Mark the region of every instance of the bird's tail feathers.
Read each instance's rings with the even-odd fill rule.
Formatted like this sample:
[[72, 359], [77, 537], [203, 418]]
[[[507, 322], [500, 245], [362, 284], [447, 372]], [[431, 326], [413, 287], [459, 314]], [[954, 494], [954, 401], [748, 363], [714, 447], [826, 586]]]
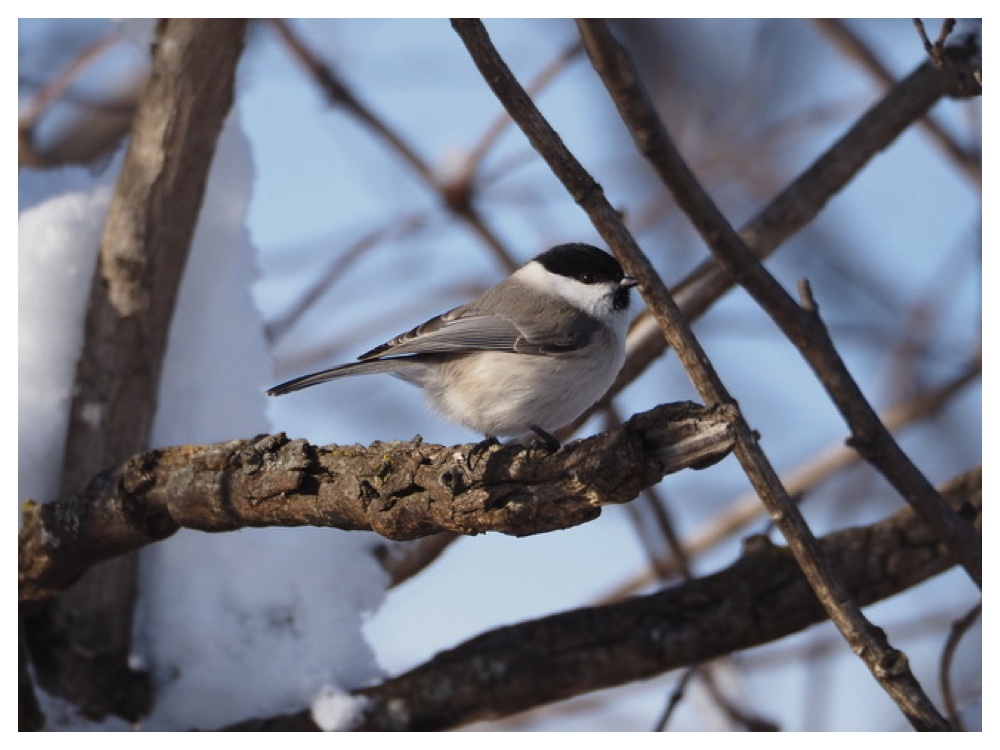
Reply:
[[383, 359], [349, 363], [307, 375], [298, 377], [267, 389], [267, 395], [272, 396], [283, 395], [343, 377], [371, 374], [383, 372], [397, 374], [413, 364], [403, 359]]

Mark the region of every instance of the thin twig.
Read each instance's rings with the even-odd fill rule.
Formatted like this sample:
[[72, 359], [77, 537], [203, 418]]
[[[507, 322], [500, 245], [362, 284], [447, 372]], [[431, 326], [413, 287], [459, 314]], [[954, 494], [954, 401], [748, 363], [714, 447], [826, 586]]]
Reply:
[[[856, 60], [881, 84], [888, 89], [895, 85], [896, 79], [871, 49], [842, 19], [814, 19], [815, 25], [830, 38], [849, 56]], [[981, 154], [972, 153], [960, 146], [935, 118], [928, 114], [920, 119], [920, 124], [967, 178], [976, 184], [981, 188], [982, 182]], [[923, 32], [922, 24], [918, 24], [918, 29]]]
[[916, 17], [913, 21], [924, 47], [925, 51], [938, 65], [944, 69], [948, 64], [944, 49], [947, 38], [954, 29], [956, 22], [955, 18], [947, 18], [943, 19], [941, 28], [937, 39], [932, 43], [928, 37], [922, 20]]
[[[122, 36], [116, 31], [91, 43], [74, 58], [65, 68], [39, 88], [34, 97], [18, 118], [18, 166], [46, 169], [70, 163], [90, 164], [97, 161], [127, 135], [142, 83], [141, 77], [135, 79], [129, 88], [110, 99], [90, 101], [70, 94], [70, 88], [88, 67], [107, 50], [119, 42]], [[57, 99], [76, 105], [77, 113], [69, 125], [59, 129], [56, 136], [47, 136], [44, 148], [39, 148], [36, 138], [41, 118]]]
[[286, 23], [279, 19], [271, 19], [272, 24], [295, 57], [310, 73], [327, 96], [333, 103], [341, 106], [387, 142], [390, 146], [413, 170], [429, 188], [437, 193], [445, 206], [455, 215], [465, 221], [490, 249], [500, 266], [507, 272], [513, 271], [518, 265], [510, 251], [486, 223], [472, 203], [472, 195], [474, 184], [460, 175], [458, 179], [442, 184], [437, 174], [397, 132], [391, 128], [367, 106], [331, 68], [325, 64], [294, 34]]
[[[933, 62], [953, 83], [959, 96], [981, 96], [982, 85], [981, 54], [981, 39], [976, 36], [968, 36], [955, 43], [948, 43], [948, 39], [956, 25], [955, 19], [948, 18], [944, 19], [936, 41], [932, 43], [928, 38], [921, 19], [912, 19], [926, 51]], [[971, 70], [966, 70], [955, 64], [954, 53], [961, 57], [967, 56], [971, 52], [975, 59], [975, 64]]]
[[[562, 72], [568, 64], [582, 52], [582, 45], [579, 40], [575, 40], [542, 70], [537, 75], [525, 88], [533, 96], [538, 94]], [[500, 137], [513, 122], [506, 112], [501, 112], [487, 130], [477, 145], [470, 150], [468, 158], [471, 171], [476, 171], [479, 164]]]
[[328, 292], [344, 275], [350, 267], [374, 247], [393, 238], [403, 236], [415, 231], [426, 223], [426, 216], [420, 212], [406, 217], [394, 219], [388, 224], [368, 232], [334, 257], [325, 270], [319, 273], [306, 290], [290, 308], [269, 321], [265, 329], [265, 334], [272, 349], [302, 317], [322, 295]]
[[121, 38], [120, 32], [116, 30], [90, 43], [62, 71], [43, 86], [35, 95], [26, 110], [18, 115], [18, 130], [29, 130], [34, 127], [45, 110], [56, 100], [64, 95], [85, 69], [107, 50], [119, 42]]
[[722, 691], [715, 677], [713, 664], [706, 665], [706, 672], [712, 675], [710, 679], [706, 673], [704, 682], [707, 690], [711, 696], [726, 714], [730, 721], [738, 724], [750, 731], [769, 732], [779, 731], [780, 727], [772, 720], [749, 712], [742, 709], [731, 701]]
[[462, 537], [457, 534], [446, 532], [416, 540], [405, 542], [383, 542], [373, 548], [372, 553], [389, 577], [389, 587], [394, 587], [408, 580], [422, 571], [438, 558], [451, 544]]
[[982, 602], [980, 601], [967, 613], [953, 624], [941, 656], [939, 671], [939, 679], [944, 702], [950, 720], [957, 731], [966, 731], [964, 727], [951, 684], [950, 672], [953, 659], [959, 643], [962, 638], [981, 616], [982, 612]]
[[[692, 577], [687, 555], [664, 503], [654, 487], [650, 487], [644, 490], [636, 502], [628, 504], [626, 508], [636, 533], [644, 547], [651, 567], [656, 571], [661, 581], [678, 574], [686, 580]], [[664, 560], [649, 537], [654, 532], [646, 528], [645, 520], [647, 516], [652, 516], [655, 530], [666, 544], [671, 556], [670, 560]], [[623, 421], [612, 403], [606, 410], [606, 429], [619, 429]]]
[[670, 695], [666, 706], [661, 716], [658, 720], [653, 731], [660, 732], [664, 732], [671, 717], [684, 695], [688, 684], [700, 669], [700, 665], [687, 669], [676, 684]]

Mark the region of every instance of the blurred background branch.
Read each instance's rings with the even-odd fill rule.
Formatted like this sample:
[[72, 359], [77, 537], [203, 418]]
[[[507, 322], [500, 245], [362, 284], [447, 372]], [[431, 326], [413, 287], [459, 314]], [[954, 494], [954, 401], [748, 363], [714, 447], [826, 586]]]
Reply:
[[[63, 460], [59, 495], [73, 497], [102, 469], [146, 448], [156, 411], [160, 375], [177, 294], [197, 220], [217, 138], [234, 99], [236, 66], [242, 53], [245, 21], [189, 21], [180, 19], [160, 23], [149, 81], [139, 98], [128, 149], [106, 223], [86, 317], [84, 350], [79, 362]], [[137, 559], [131, 555], [106, 562], [90, 571], [65, 595], [28, 610], [25, 627], [38, 681], [48, 691], [76, 703], [85, 715], [98, 720], [113, 713], [134, 722], [149, 710], [153, 697], [146, 673], [131, 669], [132, 628], [137, 590]], [[210, 78], [200, 74], [205, 69], [216, 71]]]

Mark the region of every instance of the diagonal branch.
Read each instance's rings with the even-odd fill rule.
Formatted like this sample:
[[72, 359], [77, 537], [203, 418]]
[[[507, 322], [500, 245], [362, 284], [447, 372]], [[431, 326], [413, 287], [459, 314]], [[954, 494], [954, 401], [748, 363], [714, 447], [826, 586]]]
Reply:
[[[801, 286], [801, 307], [766, 270], [726, 220], [685, 163], [649, 99], [628, 56], [601, 21], [579, 21], [585, 47], [641, 153], [646, 157], [722, 266], [767, 311], [813, 369], [852, 430], [852, 444], [880, 471], [942, 540], [980, 586], [982, 579], [981, 542], [974, 528], [950, 508], [894, 440], [851, 377], [829, 337], [806, 283]], [[884, 634], [867, 621], [856, 604], [839, 595], [840, 584], [835, 578], [822, 581], [832, 596], [830, 615], [852, 647], [907, 718], [917, 729], [943, 729], [949, 726], [922, 689], [906, 663], [905, 657], [891, 648]], [[770, 511], [784, 534], [784, 519]], [[741, 442], [735, 448], [739, 457]]]
[[[982, 372], [981, 357], [977, 356], [962, 372], [938, 386], [916, 395], [912, 400], [886, 409], [880, 416], [887, 428], [896, 433], [917, 422], [936, 415], [971, 383], [980, 379]], [[701, 528], [694, 529], [688, 534], [680, 556], [693, 557], [716, 547], [762, 514], [763, 509], [755, 493], [747, 493], [732, 501], [727, 508], [715, 516]], [[839, 442], [830, 446], [799, 466], [785, 473], [781, 481], [792, 497], [800, 498], [835, 474], [855, 465], [861, 458], [855, 450]], [[679, 575], [683, 569], [678, 559], [661, 564], [661, 569], [643, 571], [618, 586], [601, 600], [616, 600], [647, 587], [664, 575]]]
[[[816, 218], [829, 201], [853, 179], [873, 159], [944, 97], [959, 95], [952, 82], [932, 61], [927, 61], [898, 83], [852, 125], [850, 129], [819, 157], [740, 230], [739, 235], [761, 260], [771, 255], [782, 243]], [[736, 284], [714, 259], [707, 259], [671, 290], [684, 316], [689, 320], [697, 319]], [[648, 311], [640, 315], [629, 337], [629, 356], [606, 400], [618, 393], [645, 371], [651, 361], [663, 354], [668, 345]], [[580, 424], [605, 405], [601, 402], [579, 419]]]
[[667, 474], [686, 468], [701, 468], [721, 459], [731, 450], [734, 409], [725, 406], [707, 408], [684, 402], [662, 405], [628, 420], [621, 428], [568, 444], [554, 454], [522, 446], [458, 447], [425, 444], [420, 440], [357, 446], [315, 446], [280, 434], [211, 445], [166, 448], [139, 455], [113, 470], [97, 476], [82, 494], [43, 505], [28, 504], [19, 536], [19, 601], [32, 601], [51, 596], [72, 583], [87, 567], [168, 537], [181, 527], [219, 533], [249, 527], [309, 525], [373, 531], [395, 540], [416, 539], [445, 531], [467, 535], [492, 531], [521, 536], [571, 527], [597, 518], [602, 505], [627, 502]]
[[[603, 191], [566, 147], [515, 79], [478, 20], [451, 19], [483, 77], [576, 202], [587, 212], [595, 227], [617, 255], [626, 271], [640, 280], [640, 289], [668, 342], [675, 351], [702, 397], [709, 403], [734, 403], [665, 287], [634, 240], [604, 196]], [[750, 481], [789, 544], [796, 559], [827, 612], [856, 653], [863, 654], [870, 670], [917, 728], [946, 729], [947, 723], [926, 697], [907, 666], [905, 657], [890, 646], [883, 631], [869, 623], [835, 574], [813, 534], [784, 489], [746, 422], [740, 416], [736, 422], [734, 451]], [[594, 53], [588, 48], [587, 22], [580, 22], [584, 43], [593, 61]], [[635, 85], [634, 72], [629, 66], [630, 83]], [[597, 33], [605, 29], [597, 22]]]
[[[409, 672], [354, 692], [367, 700], [353, 729], [411, 731], [453, 729], [477, 720], [501, 718], [551, 702], [663, 674], [786, 637], [825, 619], [825, 614], [789, 550], [758, 536], [749, 542], [739, 560], [718, 573], [612, 605], [573, 610], [486, 632], [439, 654]], [[875, 524], [832, 533], [822, 539], [822, 547], [853, 596], [864, 605], [888, 598], [954, 566], [954, 559], [909, 508]], [[981, 468], [976, 468], [951, 480], [942, 491], [954, 508], [962, 507], [981, 525]], [[316, 731], [309, 709], [292, 714], [249, 720], [228, 729], [247, 731]]]
[[[814, 19], [815, 25], [841, 48], [845, 54], [857, 60], [862, 67], [884, 87], [889, 88], [895, 84], [895, 78], [876, 55], [854, 31], [841, 19]], [[923, 128], [966, 177], [981, 189], [982, 185], [982, 173], [981, 154], [975, 153], [962, 147], [943, 127], [937, 120], [928, 114], [921, 119], [920, 123]]]
[[851, 443], [942, 536], [971, 576], [981, 587], [982, 575], [981, 544], [973, 530], [952, 511], [892, 437], [848, 371], [832, 341], [807, 287], [802, 287], [802, 304], [797, 303], [764, 267], [723, 216], [687, 166], [650, 101], [627, 54], [601, 22], [580, 22], [585, 45], [640, 152], [645, 156], [704, 239], [718, 262], [765, 310], [811, 366], [852, 431]]

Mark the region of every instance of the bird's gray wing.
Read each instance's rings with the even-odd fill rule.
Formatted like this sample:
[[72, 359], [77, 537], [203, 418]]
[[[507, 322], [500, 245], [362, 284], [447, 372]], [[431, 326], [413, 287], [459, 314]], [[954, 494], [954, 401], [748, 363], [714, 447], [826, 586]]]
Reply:
[[[596, 331], [595, 321], [582, 313], [553, 314], [552, 302], [539, 299], [536, 295], [522, 295], [514, 301], [527, 323], [520, 328], [503, 316], [490, 314], [471, 304], [455, 308], [424, 323], [361, 355], [357, 362], [341, 365], [285, 382], [268, 390], [268, 394], [274, 396], [288, 393], [342, 377], [383, 372], [394, 374], [404, 374], [418, 356], [476, 351], [499, 351], [536, 355], [552, 355], [572, 352], [587, 345]], [[485, 294], [480, 303], [490, 300]]]
[[590, 340], [590, 327], [570, 325], [560, 332], [548, 321], [543, 320], [527, 329], [519, 327], [503, 316], [482, 314], [461, 306], [436, 317], [360, 356], [361, 361], [383, 358], [422, 354], [438, 354], [477, 351], [505, 351], [515, 353], [543, 355], [568, 352], [582, 347]]

